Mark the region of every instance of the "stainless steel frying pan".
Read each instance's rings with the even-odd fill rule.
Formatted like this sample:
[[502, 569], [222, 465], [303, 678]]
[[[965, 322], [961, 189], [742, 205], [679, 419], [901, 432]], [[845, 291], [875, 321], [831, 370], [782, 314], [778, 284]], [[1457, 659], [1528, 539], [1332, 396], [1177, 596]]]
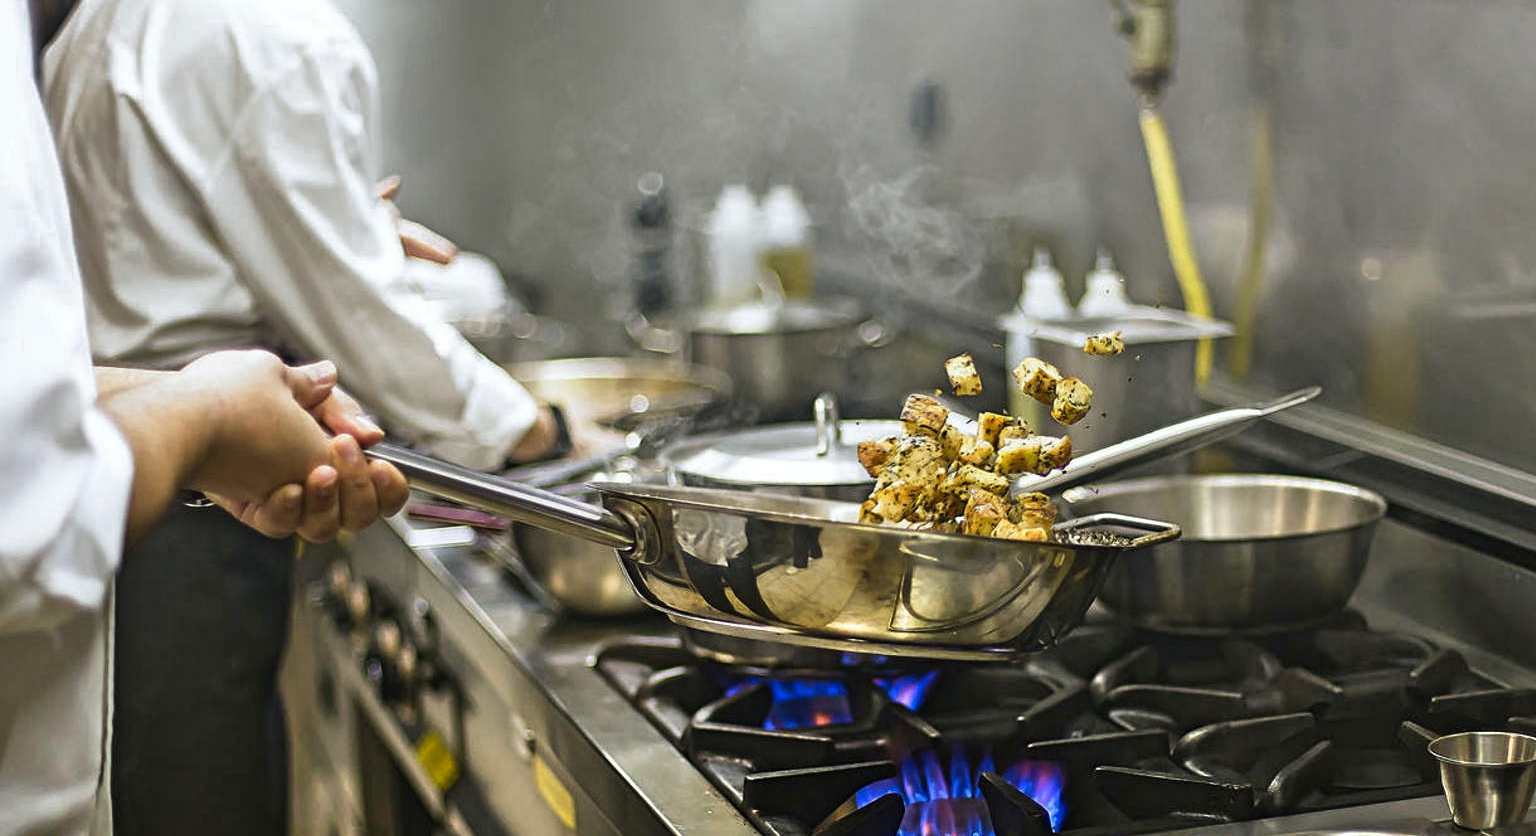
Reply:
[[[637, 595], [681, 626], [736, 637], [872, 655], [994, 660], [1047, 647], [1082, 618], [1117, 554], [1177, 538], [1177, 525], [1107, 512], [1058, 523], [1051, 543], [1029, 543], [857, 523], [858, 504], [799, 497], [700, 488], [595, 483], [603, 508], [467, 469], [383, 443], [369, 453], [398, 466], [415, 488], [535, 526], [613, 547]], [[1316, 397], [1312, 388], [1267, 403], [1204, 415], [1084, 456], [1062, 473], [1017, 485], [1022, 490], [1054, 490], [1100, 478], [1155, 459], [1186, 452], [1225, 437], [1270, 414]]]
[[1098, 514], [1057, 525], [1054, 543], [1034, 543], [918, 531], [857, 523], [857, 504], [709, 489], [596, 483], [603, 508], [457, 466], [393, 445], [376, 445], [369, 454], [394, 463], [418, 489], [536, 526], [614, 547], [627, 576], [640, 597], [681, 625], [728, 635], [867, 654], [962, 659], [994, 659], [1047, 647], [1082, 618], [1117, 553], [1177, 538], [1178, 526], [1114, 514]]

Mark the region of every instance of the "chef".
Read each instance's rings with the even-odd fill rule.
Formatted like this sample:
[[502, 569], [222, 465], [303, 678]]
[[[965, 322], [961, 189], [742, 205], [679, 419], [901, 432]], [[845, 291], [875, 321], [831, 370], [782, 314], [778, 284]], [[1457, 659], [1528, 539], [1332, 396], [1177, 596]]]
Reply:
[[108, 768], [105, 742], [109, 719], [111, 584], [125, 543], [142, 536], [184, 486], [213, 492], [268, 533], [289, 533], [314, 525], [328, 527], [343, 506], [355, 515], [393, 513], [405, 500], [405, 482], [391, 466], [365, 467], [369, 485], [360, 492], [340, 480], [339, 450], [357, 445], [348, 435], [328, 440], [311, 411], [338, 425], [354, 425], [358, 416], [330, 396], [336, 371], [328, 362], [289, 368], [268, 352], [215, 352], [176, 372], [91, 368], [64, 189], [33, 79], [33, 10], [22, 0], [0, 0], [0, 111], [8, 115], [0, 136], [0, 372], [5, 383], [0, 402], [0, 651], [0, 835], [110, 833], [101, 787]]
[[[366, 46], [336, 8], [322, 0], [82, 0], [70, 15], [45, 58], [45, 98], [66, 178], [85, 287], [92, 350], [98, 360], [166, 367], [221, 347], [258, 345], [292, 356], [334, 359], [349, 390], [391, 430], [429, 452], [481, 470], [558, 455], [569, 443], [558, 417], [413, 298], [395, 215], [377, 193], [380, 126], [376, 70]], [[119, 590], [113, 797], [119, 834], [199, 833], [214, 820], [222, 834], [284, 832], [287, 761], [276, 684], [292, 581], [293, 549], [259, 538], [217, 513], [179, 508], [126, 559]]]

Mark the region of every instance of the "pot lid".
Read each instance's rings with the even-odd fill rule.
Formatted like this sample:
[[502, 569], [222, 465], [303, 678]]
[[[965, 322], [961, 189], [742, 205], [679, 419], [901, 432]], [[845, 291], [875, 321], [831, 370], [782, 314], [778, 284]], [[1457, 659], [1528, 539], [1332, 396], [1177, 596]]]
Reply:
[[712, 334], [755, 334], [797, 332], [844, 326], [858, 319], [858, 306], [850, 300], [818, 300], [813, 303], [795, 300], [769, 300], [765, 299], [726, 307], [705, 308], [694, 313], [689, 327], [693, 333]]
[[820, 486], [865, 484], [874, 481], [858, 461], [856, 446], [861, 441], [881, 439], [902, 434], [900, 422], [892, 420], [846, 420], [837, 422], [840, 438], [824, 445], [818, 442], [818, 425], [810, 422], [783, 424], [705, 436], [680, 442], [662, 453], [663, 461], [678, 474], [746, 486]]
[[857, 443], [901, 434], [900, 421], [840, 421], [835, 395], [825, 392], [817, 396], [813, 405], [814, 422], [785, 424], [717, 434], [682, 441], [661, 452], [661, 460], [676, 476], [701, 478], [715, 483], [748, 487], [771, 486], [833, 486], [866, 484], [873, 481], [857, 460]]

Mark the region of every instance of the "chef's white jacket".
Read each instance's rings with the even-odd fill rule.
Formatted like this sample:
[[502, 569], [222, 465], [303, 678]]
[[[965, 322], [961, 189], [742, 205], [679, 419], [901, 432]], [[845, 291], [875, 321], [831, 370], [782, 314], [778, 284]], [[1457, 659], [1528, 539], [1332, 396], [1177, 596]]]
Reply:
[[94, 407], [95, 391], [76, 264], [71, 250], [68, 208], [46, 120], [34, 85], [27, 0], [0, 0], [0, 223], [0, 834], [79, 834], [109, 831], [104, 792], [108, 730], [110, 583], [120, 559], [132, 472], [130, 449], [109, 419]]
[[325, 0], [83, 0], [45, 57], [46, 105], [58, 142], [74, 218], [92, 345], [97, 359], [175, 366], [214, 348], [257, 344], [336, 361], [344, 386], [397, 433], [440, 455], [479, 469], [495, 467], [536, 419], [537, 404], [527, 392], [416, 298], [404, 278], [404, 258], [390, 212], [373, 191], [380, 172], [377, 76], [370, 54], [353, 27]]

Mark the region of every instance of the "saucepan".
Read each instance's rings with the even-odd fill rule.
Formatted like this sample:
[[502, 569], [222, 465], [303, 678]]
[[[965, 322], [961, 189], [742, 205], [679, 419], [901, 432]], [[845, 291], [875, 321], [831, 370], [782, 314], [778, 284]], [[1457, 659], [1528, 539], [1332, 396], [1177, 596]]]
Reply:
[[601, 508], [458, 466], [403, 448], [381, 443], [369, 453], [396, 465], [417, 489], [548, 530], [583, 538], [614, 549], [637, 595], [680, 625], [727, 635], [866, 654], [978, 660], [1004, 658], [1046, 647], [1080, 621], [1117, 554], [1167, 541], [1180, 534], [1176, 525], [1112, 513], [1098, 514], [1057, 524], [1052, 542], [1028, 542], [939, 533], [858, 523], [856, 503], [698, 488], [605, 482], [592, 485], [603, 501]]
[[1332, 617], [1345, 608], [1366, 567], [1372, 536], [1388, 507], [1382, 496], [1362, 488], [1329, 480], [1265, 474], [1223, 474], [1148, 478], [1072, 489], [1063, 495], [1066, 512], [1090, 516], [1106, 509], [1173, 520], [1185, 533], [1178, 543], [1162, 545], [1119, 561], [1108, 575], [1099, 599], [1116, 614], [1141, 627], [1165, 632], [1194, 633], [1267, 632], [1302, 628]]

